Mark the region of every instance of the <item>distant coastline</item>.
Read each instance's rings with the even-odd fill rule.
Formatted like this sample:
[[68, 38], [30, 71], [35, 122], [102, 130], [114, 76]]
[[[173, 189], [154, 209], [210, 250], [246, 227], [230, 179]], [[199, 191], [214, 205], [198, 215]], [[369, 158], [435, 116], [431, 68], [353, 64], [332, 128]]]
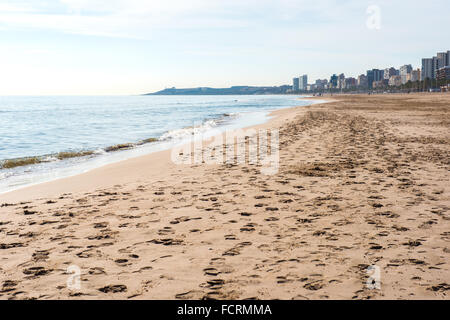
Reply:
[[163, 90], [152, 93], [147, 93], [143, 95], [256, 95], [279, 94], [286, 94], [286, 91], [292, 87], [288, 85], [283, 85], [281, 86], [265, 86], [261, 87], [255, 86], [233, 86], [229, 88], [213, 88], [207, 87], [187, 88], [183, 89], [171, 88], [167, 88]]

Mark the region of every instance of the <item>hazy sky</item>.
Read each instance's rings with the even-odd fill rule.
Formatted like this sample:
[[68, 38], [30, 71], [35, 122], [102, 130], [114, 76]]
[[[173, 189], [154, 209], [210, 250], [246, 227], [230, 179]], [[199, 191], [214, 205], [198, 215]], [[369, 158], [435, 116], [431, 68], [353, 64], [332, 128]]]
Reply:
[[438, 51], [450, 50], [449, 16], [450, 0], [390, 0], [376, 1], [352, 0], [160, 0], [0, 0], [0, 95], [105, 94], [139, 94], [174, 86], [179, 87], [249, 85], [272, 85], [291, 84], [292, 77], [307, 73], [311, 82], [317, 78], [329, 78], [330, 74], [343, 72], [348, 76], [355, 76], [372, 67], [382, 68], [407, 64], [419, 67], [422, 57], [430, 57]]

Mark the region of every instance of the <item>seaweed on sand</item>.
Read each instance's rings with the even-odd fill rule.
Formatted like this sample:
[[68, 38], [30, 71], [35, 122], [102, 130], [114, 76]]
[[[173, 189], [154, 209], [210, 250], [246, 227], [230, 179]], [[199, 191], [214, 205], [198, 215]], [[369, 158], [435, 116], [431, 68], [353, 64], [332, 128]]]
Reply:
[[37, 157], [26, 157], [28, 158], [11, 159], [5, 160], [2, 162], [0, 167], [4, 169], [8, 169], [17, 167], [41, 163], [43, 161]]
[[57, 158], [60, 160], [67, 159], [71, 158], [87, 156], [95, 153], [92, 151], [81, 151], [79, 152], [61, 152], [56, 155], [56, 159]]

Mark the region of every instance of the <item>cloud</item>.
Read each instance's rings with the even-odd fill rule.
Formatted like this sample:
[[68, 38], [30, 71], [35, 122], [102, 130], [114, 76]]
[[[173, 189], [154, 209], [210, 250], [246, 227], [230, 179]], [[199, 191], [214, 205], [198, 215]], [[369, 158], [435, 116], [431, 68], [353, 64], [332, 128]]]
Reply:
[[[33, 29], [44, 29], [67, 33], [113, 37], [142, 38], [148, 37], [154, 30], [164, 28], [168, 29], [179, 28], [203, 28], [207, 27], [220, 28], [232, 28], [246, 26], [246, 21], [236, 19], [231, 16], [221, 14], [221, 9], [228, 6], [216, 0], [192, 0], [188, 1], [182, 0], [154, 0], [150, 1], [136, 0], [60, 0], [51, 2], [54, 5], [40, 6], [31, 1], [26, 1], [19, 4], [10, 2], [0, 5], [0, 28]], [[234, 0], [229, 1], [231, 5]]]
[[52, 0], [41, 3], [29, 0], [20, 1], [5, 1], [0, 6], [0, 27], [19, 28], [48, 29], [67, 33], [136, 38], [145, 38], [158, 29], [229, 28], [262, 27], [266, 24], [278, 21], [294, 21], [303, 23], [314, 20], [323, 21], [332, 21], [344, 17], [347, 10], [359, 2], [355, 1], [338, 2], [334, 0], [307, 1], [303, 0], [249, 0], [245, 1], [239, 0], [129, 0]]

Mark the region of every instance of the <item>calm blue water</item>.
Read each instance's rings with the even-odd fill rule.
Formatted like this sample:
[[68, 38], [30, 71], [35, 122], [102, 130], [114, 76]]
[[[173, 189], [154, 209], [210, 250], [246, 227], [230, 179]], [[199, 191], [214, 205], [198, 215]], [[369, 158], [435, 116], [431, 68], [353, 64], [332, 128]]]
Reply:
[[[300, 101], [298, 96], [152, 96], [68, 97], [0, 97], [0, 160], [34, 156], [52, 155], [59, 152], [89, 150], [98, 150], [99, 158], [86, 160], [74, 159], [45, 163], [26, 167], [0, 170], [0, 193], [20, 186], [49, 180], [85, 171], [91, 168], [132, 156], [159, 150], [169, 148], [172, 140], [178, 140], [191, 135], [193, 129], [206, 131], [212, 128], [243, 127], [265, 122], [269, 110], [310, 104], [305, 101]], [[139, 151], [131, 151], [106, 154], [101, 150], [106, 147], [122, 143], [132, 143], [149, 138], [159, 138], [161, 143], [144, 145]]]

